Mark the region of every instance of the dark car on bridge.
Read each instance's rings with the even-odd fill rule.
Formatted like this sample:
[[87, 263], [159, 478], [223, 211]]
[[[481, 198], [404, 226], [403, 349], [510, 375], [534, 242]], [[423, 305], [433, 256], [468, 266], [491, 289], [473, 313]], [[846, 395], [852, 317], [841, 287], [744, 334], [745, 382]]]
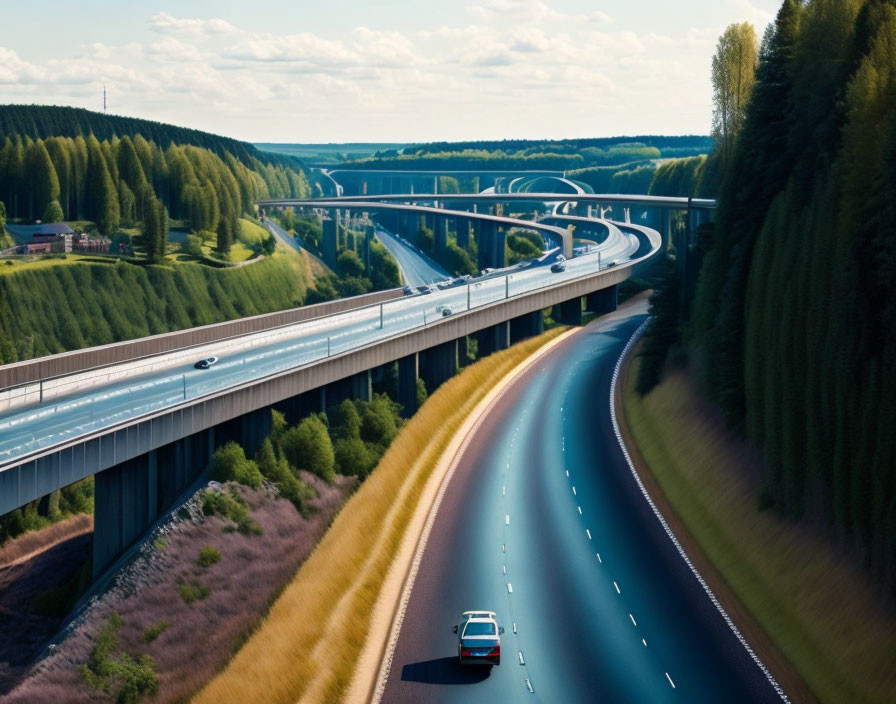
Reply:
[[500, 665], [501, 648], [500, 635], [504, 632], [504, 628], [499, 626], [494, 612], [486, 611], [468, 611], [463, 614], [460, 623], [453, 627], [453, 632], [458, 635], [458, 658], [461, 665], [473, 664], [478, 665]]
[[218, 362], [218, 357], [214, 356], [213, 356], [199, 360], [193, 365], [197, 369], [209, 369], [210, 367]]
[[561, 261], [558, 261], [551, 266], [551, 272], [558, 273], [565, 272], [567, 268], [566, 263]]

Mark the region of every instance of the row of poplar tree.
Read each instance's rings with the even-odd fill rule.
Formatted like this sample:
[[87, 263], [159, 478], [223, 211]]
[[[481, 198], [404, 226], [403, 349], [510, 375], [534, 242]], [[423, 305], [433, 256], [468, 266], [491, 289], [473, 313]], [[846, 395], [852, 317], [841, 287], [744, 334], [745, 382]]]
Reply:
[[[700, 243], [706, 250], [689, 323], [679, 322], [685, 343], [697, 349], [704, 385], [730, 422], [763, 450], [766, 472], [762, 503], [795, 518], [807, 517], [830, 524], [853, 545], [883, 584], [896, 585], [896, 266], [896, 4], [896, 0], [786, 0], [757, 50], [749, 54], [751, 27], [732, 26], [720, 42], [714, 68], [718, 135], [723, 165], [715, 232]], [[656, 301], [657, 334], [669, 334], [668, 311], [677, 308], [669, 295]], [[733, 86], [745, 86], [742, 114], [738, 115], [736, 94], [721, 102], [718, 96]], [[734, 66], [745, 56], [755, 72]]]
[[91, 134], [85, 136], [37, 138], [6, 137], [0, 148], [0, 200], [5, 201], [9, 219], [60, 221], [64, 219], [94, 221], [100, 234], [112, 235], [122, 226], [142, 226], [143, 245], [150, 260], [159, 260], [165, 253], [168, 216], [185, 222], [191, 230], [216, 233], [217, 251], [227, 252], [235, 239], [240, 214], [251, 211], [254, 200], [268, 198], [307, 197], [311, 192], [304, 170], [247, 157], [248, 165], [225, 150], [220, 154], [203, 147], [170, 143], [164, 147], [139, 135], [99, 140]]

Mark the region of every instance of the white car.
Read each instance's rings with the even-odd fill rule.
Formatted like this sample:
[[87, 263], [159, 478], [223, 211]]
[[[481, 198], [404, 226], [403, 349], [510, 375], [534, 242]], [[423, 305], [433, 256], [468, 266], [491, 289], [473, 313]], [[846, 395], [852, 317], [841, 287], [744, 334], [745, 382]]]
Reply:
[[193, 365], [197, 369], [208, 369], [219, 361], [216, 356], [212, 356], [207, 358], [200, 360]]
[[495, 612], [487, 611], [468, 611], [463, 613], [459, 624], [453, 627], [453, 632], [458, 635], [458, 656], [460, 664], [500, 665], [501, 646], [500, 641], [500, 635], [504, 633], [504, 628], [498, 625]]

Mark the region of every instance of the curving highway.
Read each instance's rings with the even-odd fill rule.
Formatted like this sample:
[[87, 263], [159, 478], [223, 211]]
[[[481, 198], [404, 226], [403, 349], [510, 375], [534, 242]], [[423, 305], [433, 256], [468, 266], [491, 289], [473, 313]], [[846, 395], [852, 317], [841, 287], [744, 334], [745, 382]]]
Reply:
[[403, 283], [414, 288], [446, 279], [451, 278], [450, 274], [438, 264], [404, 242], [397, 236], [378, 226], [376, 230], [376, 235], [396, 261], [401, 272]]
[[[562, 284], [617, 264], [628, 266], [639, 261], [631, 256], [637, 250], [628, 239], [609, 238], [604, 244], [568, 261], [565, 273], [551, 273], [548, 259], [515, 269], [504, 270], [462, 285], [424, 295], [409, 296], [382, 304], [340, 313], [276, 329], [146, 359], [146, 373], [127, 365], [113, 365], [85, 380], [76, 374], [78, 388], [50, 401], [0, 414], [0, 471], [24, 457], [167, 408], [317, 362], [345, 351], [358, 349], [427, 325], [440, 324], [447, 306], [452, 315]], [[209, 370], [194, 370], [193, 361], [213, 355], [221, 360]], [[652, 232], [646, 257], [657, 251], [659, 236]], [[121, 366], [127, 373], [116, 371]]]
[[[390, 703], [613, 702], [770, 702], [782, 699], [730, 629], [678, 553], [640, 493], [617, 443], [609, 417], [609, 393], [614, 365], [628, 339], [646, 317], [643, 302], [597, 321], [559, 345], [517, 380], [491, 410], [463, 454], [442, 501], [412, 589], [381, 701]], [[502, 638], [502, 665], [493, 669], [457, 666], [453, 625], [464, 610], [493, 609], [507, 632]]]

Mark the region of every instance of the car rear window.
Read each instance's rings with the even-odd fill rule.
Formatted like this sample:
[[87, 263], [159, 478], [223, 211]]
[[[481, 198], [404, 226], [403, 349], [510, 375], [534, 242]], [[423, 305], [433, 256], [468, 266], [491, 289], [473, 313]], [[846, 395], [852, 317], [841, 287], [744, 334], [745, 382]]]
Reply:
[[496, 635], [496, 629], [494, 624], [489, 622], [469, 622], [466, 627], [463, 633], [464, 637], [471, 636], [491, 636]]

